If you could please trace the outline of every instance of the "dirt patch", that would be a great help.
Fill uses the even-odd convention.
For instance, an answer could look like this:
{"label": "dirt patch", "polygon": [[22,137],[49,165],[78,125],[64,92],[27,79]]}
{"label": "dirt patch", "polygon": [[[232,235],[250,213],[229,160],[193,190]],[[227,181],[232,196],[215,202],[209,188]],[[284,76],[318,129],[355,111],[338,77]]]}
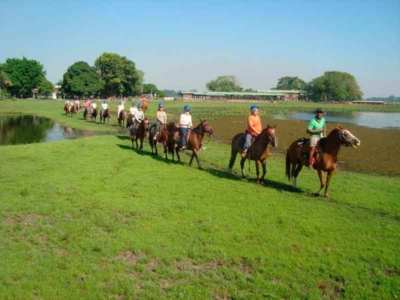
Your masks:
{"label": "dirt patch", "polygon": [[118,256],[117,255],[117,260],[121,260],[125,262],[125,263],[129,265],[134,264],[139,260],[144,258],[147,256],[144,254],[139,254],[137,255],[130,251],[123,251],[125,252],[120,252]]}
{"label": "dirt patch", "polygon": [[192,261],[188,260],[184,260],[182,261],[175,261],[173,264],[176,270],[176,272],[185,272],[194,274],[198,276],[202,273],[206,272],[210,270],[216,270],[220,264],[216,261],[212,261],[196,265]]}
{"label": "dirt patch", "polygon": [[318,287],[321,292],[323,298],[334,299],[341,297],[342,297],[345,291],[344,284],[340,282],[336,281],[331,281],[327,282],[323,281],[318,281],[317,284]]}
{"label": "dirt patch", "polygon": [[63,249],[54,249],[54,253],[55,252],[60,255],[63,256],[67,256],[69,252],[67,250]]}
{"label": "dirt patch", "polygon": [[147,271],[151,271],[154,272],[156,267],[159,265],[159,261],[157,259],[153,259],[148,263],[146,265],[146,267],[145,267]]}
{"label": "dirt patch", "polygon": [[43,218],[43,216],[38,214],[29,214],[25,215],[9,217],[3,219],[3,223],[12,229],[14,229],[17,225],[21,225],[24,228],[29,228],[34,226],[39,219]]}

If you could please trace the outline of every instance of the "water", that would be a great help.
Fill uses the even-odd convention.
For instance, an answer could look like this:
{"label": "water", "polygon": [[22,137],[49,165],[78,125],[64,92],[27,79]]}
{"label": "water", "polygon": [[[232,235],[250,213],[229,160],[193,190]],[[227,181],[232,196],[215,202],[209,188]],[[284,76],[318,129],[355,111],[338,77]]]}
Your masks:
{"label": "water", "polygon": [[31,115],[0,115],[0,145],[11,145],[35,143],[56,141],[68,139],[72,139],[96,135],[115,134],[107,132],[96,132],[85,130],[80,130],[65,126],[55,122],[50,119]]}
{"label": "water", "polygon": [[[390,113],[368,112],[354,112],[350,113],[329,113],[324,115],[325,120],[329,123],[351,123],[372,128],[376,128],[380,129],[385,128],[400,128],[400,113]],[[288,117],[286,117],[279,115],[274,116],[275,119],[287,119],[287,118],[299,120],[308,121],[312,119],[316,115],[311,113],[298,112],[289,114]]]}

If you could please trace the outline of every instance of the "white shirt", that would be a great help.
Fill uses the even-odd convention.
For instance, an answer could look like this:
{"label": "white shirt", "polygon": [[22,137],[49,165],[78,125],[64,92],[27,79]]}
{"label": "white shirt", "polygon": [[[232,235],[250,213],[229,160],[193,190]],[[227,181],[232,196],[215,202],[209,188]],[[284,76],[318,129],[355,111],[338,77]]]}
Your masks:
{"label": "white shirt", "polygon": [[130,114],[135,115],[138,111],[137,107],[131,107],[130,110]]}
{"label": "white shirt", "polygon": [[120,104],[118,107],[119,112],[120,111],[124,110],[124,104]]}
{"label": "white shirt", "polygon": [[139,122],[141,122],[144,118],[144,113],[145,112],[141,111],[138,110],[135,114],[135,119]]}
{"label": "white shirt", "polygon": [[182,115],[181,113],[180,119],[180,123],[179,121],[180,127],[188,128],[192,127],[192,116],[189,114],[183,113]]}
{"label": "white shirt", "polygon": [[108,109],[108,104],[106,103],[102,103],[102,109],[105,109],[103,110]]}

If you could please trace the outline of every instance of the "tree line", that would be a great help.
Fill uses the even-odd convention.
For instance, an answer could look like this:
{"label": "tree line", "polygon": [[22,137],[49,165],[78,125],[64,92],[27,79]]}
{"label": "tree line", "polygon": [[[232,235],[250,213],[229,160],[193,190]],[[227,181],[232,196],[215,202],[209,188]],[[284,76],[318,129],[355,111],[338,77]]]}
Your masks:
{"label": "tree line", "polygon": [[[75,97],[128,97],[143,94],[156,94],[160,97],[169,96],[177,96],[178,92],[171,90],[159,90],[155,84],[144,82],[144,72],[136,68],[136,64],[125,57],[114,53],[102,53],[95,61],[93,67],[83,61],[78,61],[71,65],[63,75],[63,79],[58,82],[59,90],[63,95],[70,98]],[[300,78],[287,76],[279,78],[276,86],[270,89],[277,90],[302,90],[305,98],[314,101],[325,101],[330,100],[345,101],[362,99],[363,94],[354,76],[348,73],[336,71],[329,71],[307,83]],[[0,97],[2,92],[23,98],[31,97],[35,94],[47,95],[53,93],[53,84],[46,79],[46,72],[42,64],[37,61],[23,57],[22,59],[14,58],[8,58],[0,67]],[[254,92],[252,88],[243,89],[234,75],[223,75],[205,84],[209,91],[234,92]]]}
{"label": "tree line", "polygon": [[[314,79],[308,83],[297,77],[293,77],[287,76],[279,78],[276,86],[271,88],[271,90],[299,90],[303,92],[306,99],[309,99],[317,102],[331,100],[342,101],[357,100],[362,99],[363,94],[354,76],[348,73],[336,71],[328,71],[321,76]],[[211,81],[206,84],[208,91],[235,92],[253,92],[253,89],[243,89],[234,75],[226,75],[224,76],[220,76],[214,80]]]}

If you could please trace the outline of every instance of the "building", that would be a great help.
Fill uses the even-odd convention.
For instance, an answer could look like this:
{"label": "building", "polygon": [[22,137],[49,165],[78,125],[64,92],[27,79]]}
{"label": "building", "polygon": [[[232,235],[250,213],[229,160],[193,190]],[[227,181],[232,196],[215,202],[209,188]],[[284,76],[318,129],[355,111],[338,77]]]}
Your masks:
{"label": "building", "polygon": [[304,95],[304,91],[299,91],[293,90],[289,91],[277,90],[258,90],[255,92],[180,92],[178,96],[182,99],[187,99],[220,100],[282,100],[286,101],[288,100],[295,101],[299,100],[302,95]]}

